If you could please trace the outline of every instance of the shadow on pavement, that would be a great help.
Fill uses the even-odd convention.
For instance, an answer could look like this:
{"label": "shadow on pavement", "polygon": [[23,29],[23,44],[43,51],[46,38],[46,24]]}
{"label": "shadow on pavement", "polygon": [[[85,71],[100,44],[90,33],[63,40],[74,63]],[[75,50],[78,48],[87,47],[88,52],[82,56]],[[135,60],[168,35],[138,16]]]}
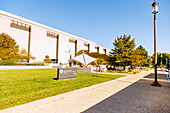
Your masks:
{"label": "shadow on pavement", "polygon": [[[140,79],[140,80],[136,82],[124,89],[106,99],[90,108],[84,111],[83,113],[170,113],[170,83],[165,81],[160,81],[159,83],[163,86],[161,87],[155,87],[151,86],[151,84],[153,81],[149,79]],[[166,77],[166,75],[164,74],[160,74],[158,75],[161,79],[165,79]],[[144,76],[147,78],[153,78],[153,74],[148,74],[150,75]]]}
{"label": "shadow on pavement", "polygon": [[[167,78],[166,74],[158,74],[158,79],[160,79],[167,80]],[[154,73],[152,73],[148,75],[143,78],[154,78]],[[160,80],[158,80],[158,81],[159,81]]]}

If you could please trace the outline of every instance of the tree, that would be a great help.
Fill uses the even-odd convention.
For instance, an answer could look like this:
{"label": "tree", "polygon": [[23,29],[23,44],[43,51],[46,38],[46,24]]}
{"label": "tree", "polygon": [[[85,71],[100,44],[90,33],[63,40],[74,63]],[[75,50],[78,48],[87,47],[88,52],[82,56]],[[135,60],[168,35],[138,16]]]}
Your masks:
{"label": "tree", "polygon": [[112,60],[116,60],[111,62],[120,62],[119,64],[123,66],[124,66],[124,68],[125,70],[125,66],[131,65],[132,63],[132,57],[129,56],[131,52],[132,55],[132,52],[134,49],[136,45],[135,44],[135,39],[132,39],[131,41],[131,36],[130,34],[127,38],[127,35],[125,35],[122,37],[123,36],[117,37],[117,38],[113,44],[115,48],[113,50],[112,48],[110,53],[113,57],[112,56]]}
{"label": "tree", "polygon": [[129,53],[131,55],[129,55],[131,58],[131,66],[138,66],[143,64],[146,60],[145,58],[144,60],[144,55],[142,55],[142,51],[140,49],[136,49],[134,50]]}
{"label": "tree", "polygon": [[[166,62],[169,58],[170,60],[170,54],[166,53],[158,53],[157,58],[157,62],[158,66],[161,65],[161,54],[162,56],[162,65],[166,65],[168,63]],[[152,57],[154,58],[154,53]],[[151,63],[154,63],[154,59],[153,62]]]}
{"label": "tree", "polygon": [[21,60],[25,60],[29,61],[30,59],[35,60],[35,56],[34,58],[31,54],[29,56],[28,53],[26,50],[27,49],[22,48],[20,52],[21,58]]}
{"label": "tree", "polygon": [[141,45],[135,49],[140,49],[141,50],[143,54],[148,55],[148,53],[145,48]]}
{"label": "tree", "polygon": [[150,66],[151,64],[151,58],[148,54],[148,50],[147,52],[146,50],[141,44],[140,46],[135,49],[142,51],[141,52],[142,57],[143,55],[142,59],[141,59],[143,63],[141,63],[141,65],[146,66]]}
{"label": "tree", "polygon": [[0,35],[0,60],[9,60],[13,61],[18,60],[22,57],[21,56],[19,53],[19,45],[17,45],[16,41],[7,34],[3,33],[1,34]]}

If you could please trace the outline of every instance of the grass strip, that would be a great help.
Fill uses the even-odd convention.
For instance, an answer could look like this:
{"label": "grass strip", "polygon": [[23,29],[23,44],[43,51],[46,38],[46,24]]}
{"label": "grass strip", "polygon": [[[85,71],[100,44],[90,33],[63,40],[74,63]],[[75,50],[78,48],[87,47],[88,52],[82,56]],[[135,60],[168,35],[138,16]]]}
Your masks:
{"label": "grass strip", "polygon": [[60,94],[79,89],[97,84],[122,77],[126,76],[124,75],[114,75],[108,74],[88,73],[77,73],[77,78],[75,79],[62,80],[60,81],[56,80],[56,69],[16,69],[14,70],[0,70],[0,110],[19,105],[37,100]]}

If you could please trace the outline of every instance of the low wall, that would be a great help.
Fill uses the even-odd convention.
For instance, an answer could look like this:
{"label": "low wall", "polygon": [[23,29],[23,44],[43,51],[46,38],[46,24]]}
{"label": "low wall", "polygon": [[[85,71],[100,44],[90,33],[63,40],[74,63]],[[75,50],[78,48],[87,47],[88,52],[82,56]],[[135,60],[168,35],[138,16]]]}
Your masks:
{"label": "low wall", "polygon": [[77,72],[86,73],[91,73],[91,68],[77,68]]}
{"label": "low wall", "polygon": [[[91,68],[87,68],[75,67],[66,67],[69,68],[76,68],[77,70],[77,72],[86,73],[91,73]],[[51,68],[61,68],[61,66],[54,66]]]}

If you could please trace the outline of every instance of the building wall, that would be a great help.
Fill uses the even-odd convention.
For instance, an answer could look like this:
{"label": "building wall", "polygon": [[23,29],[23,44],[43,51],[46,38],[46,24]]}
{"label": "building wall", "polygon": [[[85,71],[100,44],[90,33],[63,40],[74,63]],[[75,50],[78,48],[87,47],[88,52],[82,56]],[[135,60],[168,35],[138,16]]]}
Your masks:
{"label": "building wall", "polygon": [[82,40],[78,40],[78,44],[77,42],[78,46],[78,51],[76,52],[79,52],[81,50],[88,50],[88,47],[84,45],[86,44],[88,44],[90,43]]}
{"label": "building wall", "polygon": [[69,53],[66,52],[70,50],[68,49],[70,49],[68,45],[69,45],[69,36],[63,35],[64,34],[59,34],[59,59],[58,63],[67,63],[70,58]]}
{"label": "building wall", "polygon": [[84,50],[88,50],[88,46],[85,46],[84,44]]}
{"label": "building wall", "polygon": [[[68,51],[71,50],[71,54],[73,58],[75,55],[75,43],[70,42],[69,39],[77,40],[77,52],[79,52],[81,50],[88,50],[88,47],[83,44],[90,44],[90,52],[97,52],[97,49],[94,47],[98,46],[99,48],[99,53],[104,54],[104,50],[103,52],[104,47],[98,45],[94,42],[75,36],[58,30],[41,24],[31,21],[15,15],[5,12],[0,10],[0,33],[4,33],[2,32],[9,34],[11,37],[15,39],[17,43],[20,47],[20,49],[24,48],[25,49],[28,51],[28,46],[29,32],[27,27],[30,26],[31,26],[31,33],[30,50],[30,54],[37,58],[35,59],[37,60],[30,60],[30,62],[41,61],[43,61],[46,55],[49,55],[51,59],[56,59],[56,54],[57,46],[56,48],[57,40],[57,36],[51,36],[47,35],[48,30],[49,31],[55,34],[55,35],[58,34],[59,38],[58,59],[58,63],[68,63],[69,58],[70,60],[70,55]],[[11,23],[13,23],[13,20],[17,22],[22,23],[28,25],[28,26],[23,29],[18,28],[14,27],[11,27]],[[107,50],[107,54],[109,53],[110,49],[106,48]]]}
{"label": "building wall", "polygon": [[14,38],[17,43],[18,46],[19,44],[19,49],[25,48],[27,51],[28,45],[28,36],[29,32],[24,30],[18,29],[11,27],[10,26],[12,21],[10,19],[6,18],[0,16],[0,33],[6,33],[12,37],[10,38]]}
{"label": "building wall", "polygon": [[97,50],[95,48],[95,44],[90,44],[90,52],[97,52]]}
{"label": "building wall", "polygon": [[[34,61],[43,61],[46,55],[50,55],[48,56],[52,59],[56,59],[56,38],[54,38],[47,36],[47,30],[37,26],[32,25],[31,30],[31,47],[30,45],[31,49],[30,47],[31,51],[30,49],[32,55],[36,57],[36,60]],[[33,60],[30,62],[34,62]]]}
{"label": "building wall", "polygon": [[111,49],[106,49],[106,54],[109,55],[110,53],[109,54],[110,50]]}

